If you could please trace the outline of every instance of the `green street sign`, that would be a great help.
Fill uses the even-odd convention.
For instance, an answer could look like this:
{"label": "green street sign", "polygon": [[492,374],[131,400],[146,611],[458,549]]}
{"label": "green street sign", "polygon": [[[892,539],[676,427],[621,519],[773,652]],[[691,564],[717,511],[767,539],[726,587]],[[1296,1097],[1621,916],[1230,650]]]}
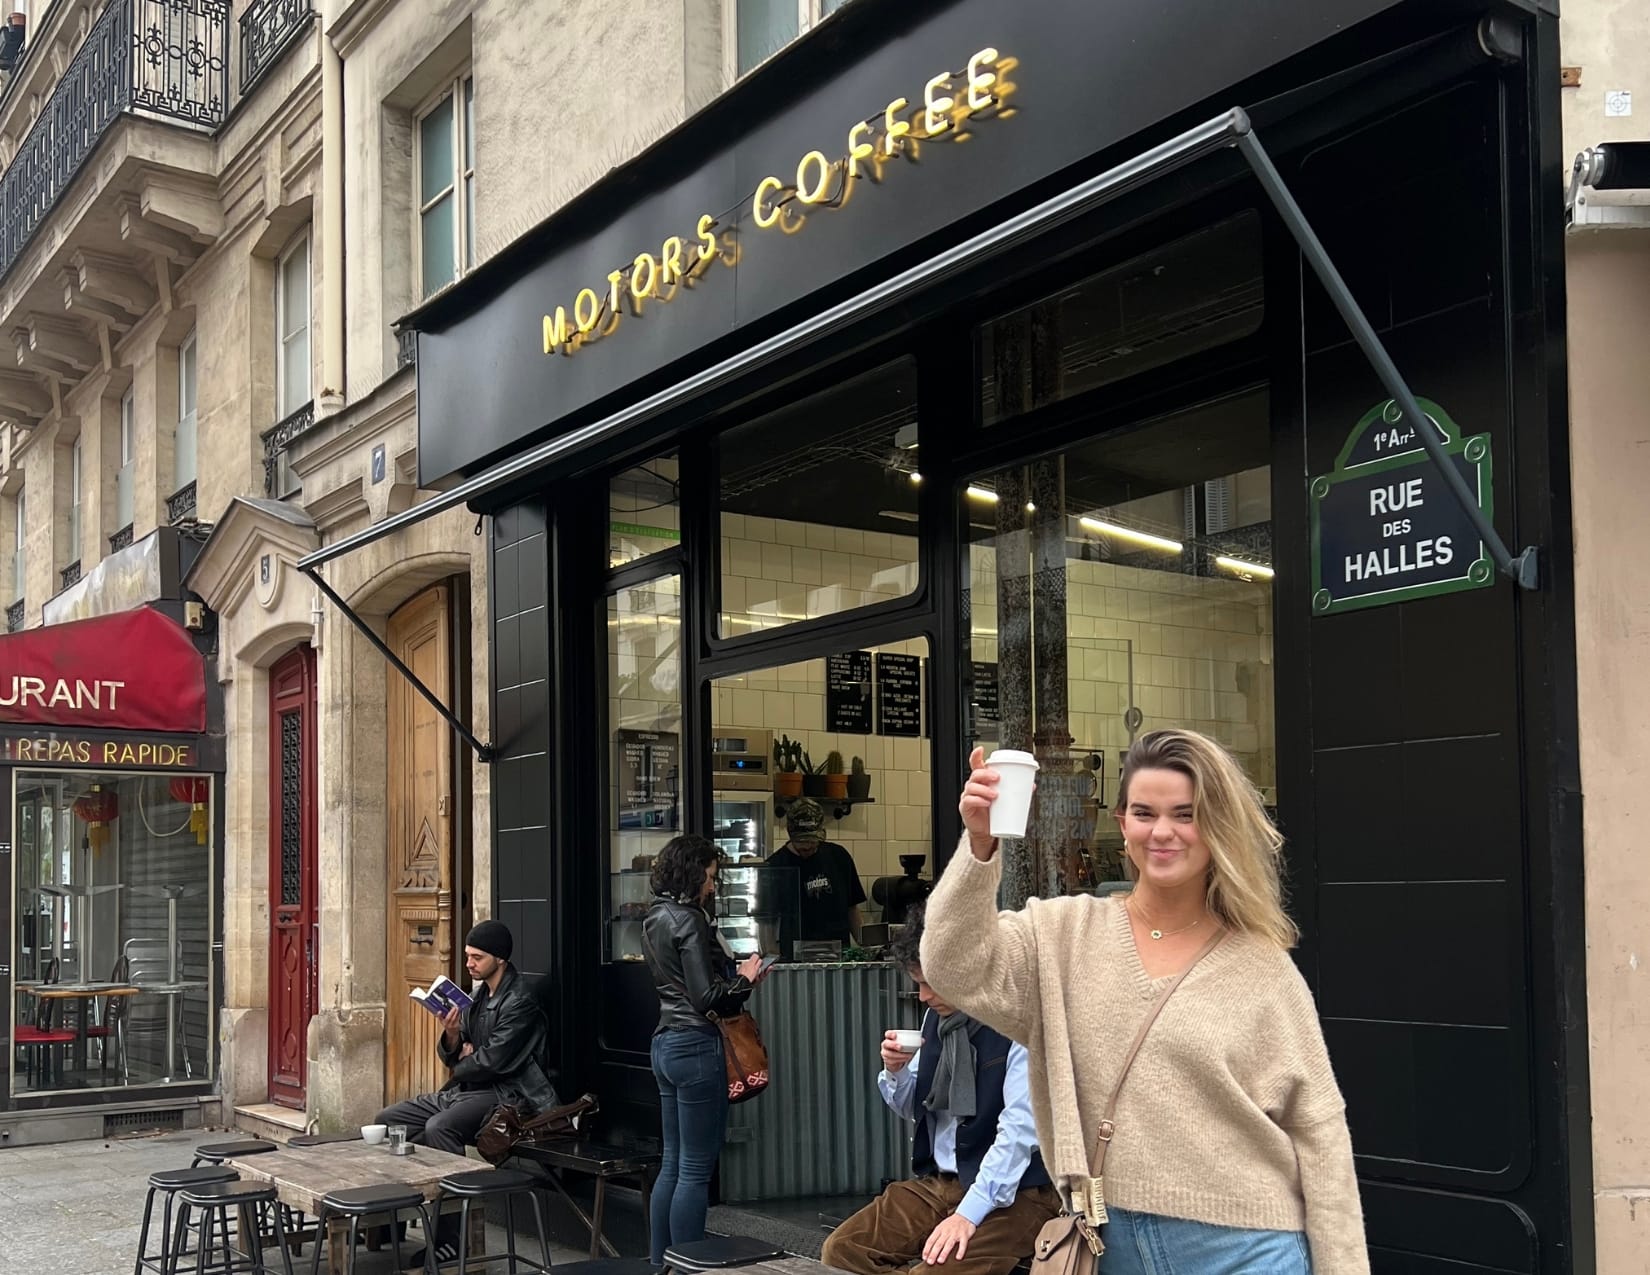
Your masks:
{"label": "green street sign", "polygon": [[[1309,483],[1312,559],[1312,611],[1317,616],[1486,587],[1494,582],[1494,566],[1471,520],[1428,455],[1418,434],[1391,400],[1372,408],[1351,431],[1331,473],[1312,478]],[[1456,467],[1487,519],[1493,519],[1491,448],[1488,434],[1463,438],[1457,425],[1436,403],[1418,399],[1450,463]]]}

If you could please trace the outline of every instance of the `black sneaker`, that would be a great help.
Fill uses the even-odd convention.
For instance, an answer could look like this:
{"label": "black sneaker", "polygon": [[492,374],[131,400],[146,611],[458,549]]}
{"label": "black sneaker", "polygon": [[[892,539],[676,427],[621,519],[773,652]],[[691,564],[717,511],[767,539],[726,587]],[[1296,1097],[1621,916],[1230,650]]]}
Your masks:
{"label": "black sneaker", "polygon": [[[460,1255],[458,1243],[438,1237],[433,1252],[434,1261],[438,1269],[447,1265],[457,1263]],[[420,1249],[410,1260],[407,1270],[426,1271],[427,1249]]]}

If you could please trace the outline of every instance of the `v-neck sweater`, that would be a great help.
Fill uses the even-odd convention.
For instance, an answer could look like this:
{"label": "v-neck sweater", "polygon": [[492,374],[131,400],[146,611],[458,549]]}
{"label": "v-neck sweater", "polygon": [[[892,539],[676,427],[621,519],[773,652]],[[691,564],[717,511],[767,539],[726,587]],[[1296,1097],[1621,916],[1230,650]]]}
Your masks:
{"label": "v-neck sweater", "polygon": [[[1233,931],[1185,977],[1148,1033],[1119,1096],[1104,1173],[1104,1198],[1115,1207],[1229,1227],[1305,1232],[1316,1275],[1364,1275],[1369,1269],[1344,1101],[1334,1078],[1312,996],[1288,952],[1262,938]],[[1168,979],[1150,977],[1140,959],[1126,910],[1119,899],[1080,896],[1030,901],[1023,912],[997,912],[1001,854],[981,863],[965,838],[929,900],[921,951],[923,975],[943,999],[1028,1048],[1034,1116],[1044,1160],[1056,1184],[1080,1191],[1090,1176],[1099,1123],[1137,1031]]]}

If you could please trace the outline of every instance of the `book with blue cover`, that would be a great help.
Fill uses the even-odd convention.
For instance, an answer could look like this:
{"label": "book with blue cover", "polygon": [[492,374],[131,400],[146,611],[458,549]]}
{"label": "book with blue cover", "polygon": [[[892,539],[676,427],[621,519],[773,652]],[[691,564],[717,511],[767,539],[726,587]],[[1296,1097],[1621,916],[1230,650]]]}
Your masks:
{"label": "book with blue cover", "polygon": [[438,975],[428,988],[415,988],[408,995],[438,1018],[443,1018],[454,1008],[466,1013],[474,1004],[472,997],[445,975]]}

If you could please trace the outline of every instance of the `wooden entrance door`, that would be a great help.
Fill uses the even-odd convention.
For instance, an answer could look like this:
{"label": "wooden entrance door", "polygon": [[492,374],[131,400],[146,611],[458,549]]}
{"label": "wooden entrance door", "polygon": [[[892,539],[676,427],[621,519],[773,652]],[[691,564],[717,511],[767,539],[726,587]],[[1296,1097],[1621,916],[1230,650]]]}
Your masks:
{"label": "wooden entrance door", "polygon": [[[428,985],[436,975],[454,973],[453,808],[452,735],[448,725],[398,671],[390,667],[388,674],[388,862],[386,1103],[439,1088],[446,1075],[436,1055],[437,1020],[408,997],[411,989]],[[443,703],[452,703],[450,589],[436,585],[414,598],[391,616],[387,641],[393,651]]]}
{"label": "wooden entrance door", "polygon": [[317,874],[315,652],[308,645],[295,650],[270,670],[270,841],[271,937],[269,1013],[269,1101],[302,1110],[306,1107],[307,1029],[318,1005],[317,965],[318,961]]}

